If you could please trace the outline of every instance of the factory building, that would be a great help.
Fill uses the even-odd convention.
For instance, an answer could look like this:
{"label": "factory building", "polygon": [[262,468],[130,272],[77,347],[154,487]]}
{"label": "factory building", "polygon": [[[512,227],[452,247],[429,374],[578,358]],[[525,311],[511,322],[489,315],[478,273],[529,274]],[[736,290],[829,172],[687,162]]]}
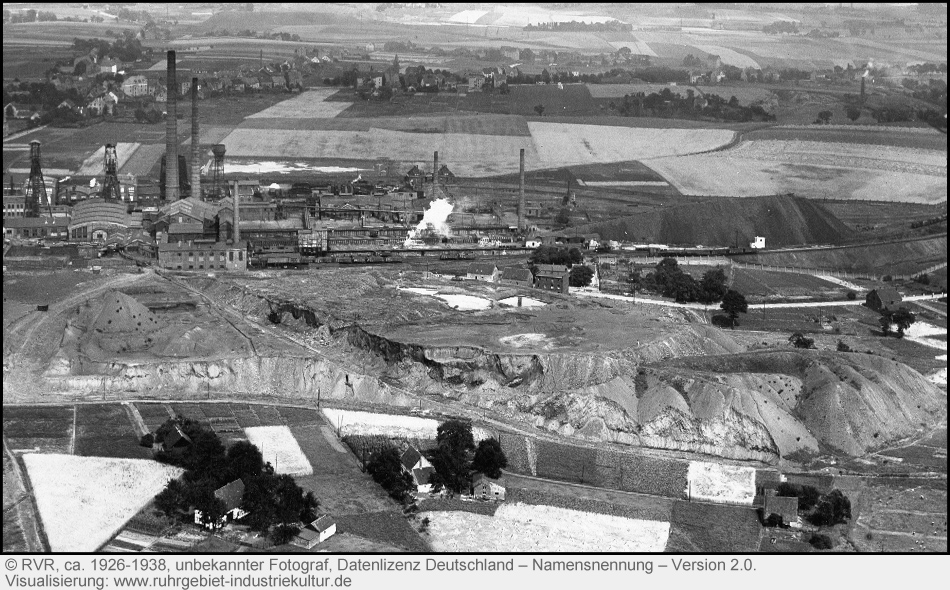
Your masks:
{"label": "factory building", "polygon": [[221,270],[234,271],[243,271],[247,269],[247,243],[242,241],[234,243],[209,240],[192,240],[170,243],[158,243],[158,261],[161,268],[172,270],[197,271]]}
{"label": "factory building", "polygon": [[[104,243],[117,242],[124,242],[135,223],[124,202],[94,198],[79,203],[73,208],[71,220],[69,224],[69,238],[74,241],[84,241]],[[141,213],[139,213],[137,225],[141,228]]]}
{"label": "factory building", "polygon": [[3,229],[4,237],[10,239],[33,239],[56,240],[66,240],[68,237],[69,217],[18,217],[16,218],[4,218],[3,223]]}

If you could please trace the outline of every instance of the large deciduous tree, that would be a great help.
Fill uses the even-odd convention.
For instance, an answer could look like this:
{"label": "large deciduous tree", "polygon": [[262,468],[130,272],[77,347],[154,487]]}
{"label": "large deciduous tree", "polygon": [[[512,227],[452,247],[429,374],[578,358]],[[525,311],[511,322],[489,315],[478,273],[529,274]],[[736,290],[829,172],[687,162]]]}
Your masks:
{"label": "large deciduous tree", "polygon": [[721,309],[729,316],[733,329],[737,324],[738,313],[747,313],[748,305],[744,295],[734,290],[730,289],[726,293],[723,298],[721,305]]}
{"label": "large deciduous tree", "polygon": [[508,465],[507,459],[498,440],[493,438],[480,441],[476,449],[474,457],[471,466],[472,470],[482,473],[491,478],[497,478],[501,476],[501,470]]}

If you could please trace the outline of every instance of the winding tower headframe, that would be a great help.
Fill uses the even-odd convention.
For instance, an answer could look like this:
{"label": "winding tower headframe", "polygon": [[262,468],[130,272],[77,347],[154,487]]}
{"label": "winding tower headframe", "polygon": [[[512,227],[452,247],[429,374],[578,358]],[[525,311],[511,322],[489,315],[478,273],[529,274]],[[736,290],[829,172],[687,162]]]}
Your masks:
{"label": "winding tower headframe", "polygon": [[117,160],[116,147],[112,144],[105,145],[105,175],[101,195],[103,199],[120,201],[122,200],[119,180],[117,176]]}
{"label": "winding tower headframe", "polygon": [[25,217],[40,217],[41,199],[46,203],[47,211],[50,217],[52,217],[52,211],[50,198],[46,190],[45,183],[41,168],[41,157],[40,142],[34,139],[30,144],[31,169],[29,179],[25,191]]}

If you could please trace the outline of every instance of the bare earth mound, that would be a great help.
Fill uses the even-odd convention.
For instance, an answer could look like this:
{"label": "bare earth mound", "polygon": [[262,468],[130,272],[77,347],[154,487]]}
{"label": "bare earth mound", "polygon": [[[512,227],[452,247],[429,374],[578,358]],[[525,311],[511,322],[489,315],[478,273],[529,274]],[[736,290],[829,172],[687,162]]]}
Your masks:
{"label": "bare earth mound", "polygon": [[745,242],[756,236],[768,236],[769,247],[805,244],[819,244],[838,243],[850,237],[853,232],[824,207],[810,200],[792,195],[776,195],[742,199],[722,198],[698,204],[690,204],[591,225],[580,230],[599,233],[604,239],[624,240],[634,236],[638,239],[656,240],[662,243],[679,244],[730,245],[736,240],[736,231]]}

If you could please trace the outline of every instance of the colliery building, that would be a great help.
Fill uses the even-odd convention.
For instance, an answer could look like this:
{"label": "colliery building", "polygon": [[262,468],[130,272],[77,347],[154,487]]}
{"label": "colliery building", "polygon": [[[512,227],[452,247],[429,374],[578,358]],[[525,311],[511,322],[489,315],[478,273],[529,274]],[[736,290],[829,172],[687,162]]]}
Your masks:
{"label": "colliery building", "polygon": [[72,212],[72,218],[69,224],[69,238],[74,241],[87,241],[103,243],[117,242],[124,242],[132,228],[141,228],[141,211],[134,217],[128,211],[127,205],[121,201],[107,200],[96,198],[81,202],[74,206]]}
{"label": "colliery building", "polygon": [[171,243],[158,244],[158,259],[160,267],[169,270],[202,271],[211,270],[244,271],[247,267],[247,243],[243,241],[233,242],[220,242],[213,240],[194,240]]}
{"label": "colliery building", "polygon": [[30,239],[67,240],[69,235],[68,229],[70,221],[68,217],[19,217],[17,218],[4,218],[3,223],[4,237],[10,239]]}

